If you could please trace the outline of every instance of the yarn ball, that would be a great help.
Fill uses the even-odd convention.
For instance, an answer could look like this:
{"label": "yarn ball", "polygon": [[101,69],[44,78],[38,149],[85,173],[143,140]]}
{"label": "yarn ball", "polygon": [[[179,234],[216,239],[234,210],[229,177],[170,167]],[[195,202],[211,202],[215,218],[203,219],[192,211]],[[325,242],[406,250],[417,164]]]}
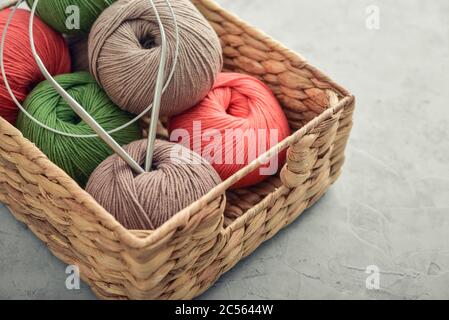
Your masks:
{"label": "yarn ball", "polygon": [[[24,136],[36,144],[43,153],[52,161],[78,182],[81,186],[85,185],[90,175],[101,162],[113,153],[109,146],[99,138],[79,138],[69,137],[52,132],[38,125],[21,112],[18,117],[17,126],[22,132]],[[114,105],[88,72],[81,72],[62,75],[55,77],[56,81],[108,132],[130,121],[134,117]],[[24,102],[25,110],[38,120],[51,128],[67,133],[82,135],[94,134],[93,130],[83,121],[76,114],[51,85],[48,81],[44,81],[33,90]],[[141,138],[141,132],[137,123],[111,135],[119,144],[123,145]]]}
{"label": "yarn ball", "polygon": [[[209,95],[195,107],[178,116],[172,117],[169,122],[169,129],[172,140],[176,140],[200,154],[213,165],[224,181],[290,135],[289,122],[272,92],[265,84],[253,77],[247,75],[232,73],[221,73]],[[255,170],[233,186],[233,188],[247,187],[259,183],[267,177],[267,173],[260,170]],[[284,151],[278,157],[276,166],[275,171],[283,165],[286,156]],[[260,167],[267,169],[270,164]],[[276,164],[273,160],[271,164]]]}
{"label": "yarn ball", "polygon": [[[221,182],[219,176],[211,166],[198,155],[183,147],[166,141],[156,140],[154,152],[153,167],[151,172],[136,175],[128,165],[118,156],[114,155],[105,160],[94,172],[89,180],[86,190],[91,195],[126,228],[137,230],[153,230],[159,227],[177,213],[207,193]],[[147,139],[128,144],[125,149],[140,165],[144,164],[147,147]]]}
{"label": "yarn ball", "polygon": [[[72,35],[78,34],[88,34],[94,22],[104,9],[111,5],[116,0],[39,0],[36,10],[38,16],[54,29],[61,33]],[[33,0],[26,0],[31,9],[35,1]]]}
{"label": "yarn ball", "polygon": [[[89,53],[90,71],[115,103],[125,110],[135,114],[140,114],[152,104],[161,53],[161,42],[159,28],[155,14],[148,0],[119,0],[104,11],[96,21],[89,36]],[[161,116],[181,113],[201,101],[208,93],[222,68],[223,60],[220,42],[217,35],[206,20],[189,0],[170,1],[176,16],[179,29],[179,56],[174,75],[161,101]],[[166,68],[166,81],[173,65],[176,41],[174,24],[165,0],[155,0],[167,37],[168,54]]]}
{"label": "yarn ball", "polygon": [[[4,64],[6,76],[11,89],[19,102],[22,103],[32,88],[44,79],[44,78],[33,57],[31,50],[29,38],[29,21],[30,15],[28,10],[18,9],[15,14],[9,26],[4,48]],[[62,36],[55,32],[38,18],[36,18],[33,25],[34,29],[35,47],[48,71],[53,75],[70,72],[70,57],[68,48]],[[0,76],[0,116],[4,118],[14,125],[19,111],[7,90],[3,77]],[[2,34],[11,13],[11,9],[5,9],[0,11],[0,30]]]}

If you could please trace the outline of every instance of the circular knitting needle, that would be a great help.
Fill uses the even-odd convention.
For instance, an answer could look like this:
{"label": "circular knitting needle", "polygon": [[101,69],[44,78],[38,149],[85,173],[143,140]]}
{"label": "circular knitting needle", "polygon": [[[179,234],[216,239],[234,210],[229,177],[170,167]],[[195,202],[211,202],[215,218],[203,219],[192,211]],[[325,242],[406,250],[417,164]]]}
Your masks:
{"label": "circular knitting needle", "polygon": [[[11,12],[3,30],[0,47],[0,63],[3,79],[7,90],[11,98],[20,111],[33,122],[51,132],[67,137],[85,139],[98,137],[97,133],[89,134],[76,134],[60,131],[50,127],[35,118],[30,114],[26,110],[17,99],[12,91],[8,81],[3,63],[4,59],[4,48],[7,32],[16,11],[24,0],[11,0],[16,2],[16,4]],[[170,3],[166,0],[166,2],[170,10],[170,13],[173,20],[176,36],[175,46],[176,48],[172,67],[162,92],[163,93],[167,90],[168,86],[173,78],[178,62],[179,54],[179,32],[177,22],[174,11]],[[127,123],[107,132],[111,135],[112,134],[120,131],[136,122],[150,112],[153,104],[150,104],[145,110]]]}
{"label": "circular knitting needle", "polygon": [[[30,22],[30,40],[33,54],[39,67],[47,79],[63,97],[70,106],[74,108],[74,112],[78,111],[82,114],[76,113],[87,123],[96,124],[99,131],[95,131],[99,137],[100,137],[107,143],[104,138],[110,138],[111,145],[108,143],[113,150],[138,173],[143,173],[144,171],[112,138],[108,133],[104,131],[88,113],[63,89],[59,85],[51,76],[37,53],[34,44],[33,29],[32,27],[37,4],[39,0],[36,0],[31,11]],[[55,130],[37,121],[30,115],[26,111],[17,100],[15,96],[12,92],[7,81],[3,63],[1,63],[1,67],[2,75],[9,93],[16,104],[25,114],[40,125],[53,132],[60,133]],[[177,60],[179,52],[179,31],[175,14],[168,0],[165,0],[170,10],[173,19],[176,37],[175,64]],[[3,62],[3,51],[8,27],[13,15],[23,0],[19,0],[13,10],[3,33],[2,38],[0,52],[0,62]],[[153,138],[149,140],[149,152],[151,159],[149,163],[151,163],[154,145],[157,126],[157,120],[150,131],[154,132],[152,135]],[[172,68],[168,81],[161,90],[155,91],[155,95],[161,96],[172,78],[175,69]],[[160,97],[155,100],[159,102],[159,106],[154,111],[157,117],[151,117],[158,119],[160,107]],[[157,9],[152,1],[150,0],[154,10],[157,14]],[[163,28],[160,18],[158,17],[159,25]],[[83,119],[86,114],[87,121]],[[166,62],[166,54],[163,58]],[[81,136],[80,138],[85,138],[85,136]],[[104,132],[107,136],[103,135]],[[66,134],[61,132],[61,134]]]}

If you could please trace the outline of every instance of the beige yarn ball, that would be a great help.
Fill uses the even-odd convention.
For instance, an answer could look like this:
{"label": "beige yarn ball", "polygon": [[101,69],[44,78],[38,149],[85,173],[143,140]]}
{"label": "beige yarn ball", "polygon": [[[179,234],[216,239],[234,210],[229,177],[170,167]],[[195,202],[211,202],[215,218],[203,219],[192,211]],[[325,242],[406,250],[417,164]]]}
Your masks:
{"label": "beige yarn ball", "polygon": [[[155,14],[148,0],[119,0],[102,12],[92,28],[89,38],[89,51],[90,71],[114,102],[123,109],[138,115],[152,103],[161,50],[161,42],[159,28]],[[170,0],[179,28],[179,58],[173,78],[162,98],[161,107],[161,115],[176,115],[194,106],[206,96],[213,85],[223,65],[222,49],[217,35],[207,21],[189,0]],[[166,32],[168,46],[167,77],[173,65],[175,48],[175,29],[169,8],[164,0],[154,0]]]}
{"label": "beige yarn ball", "polygon": [[[159,227],[177,213],[202,197],[221,182],[219,175],[208,162],[192,151],[179,145],[161,140],[156,140],[154,154],[153,171],[136,175],[132,170],[118,155],[114,155],[105,160],[92,174],[85,190],[91,195],[126,228],[138,230],[152,230]],[[139,140],[128,145],[124,149],[142,166],[145,160],[147,146],[147,140]]]}

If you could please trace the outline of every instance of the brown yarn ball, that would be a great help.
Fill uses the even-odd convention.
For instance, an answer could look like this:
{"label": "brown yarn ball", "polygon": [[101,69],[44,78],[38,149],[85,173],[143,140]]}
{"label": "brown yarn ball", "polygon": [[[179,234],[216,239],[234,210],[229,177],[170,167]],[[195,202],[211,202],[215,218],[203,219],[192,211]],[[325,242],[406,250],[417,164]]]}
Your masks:
{"label": "brown yarn ball", "polygon": [[[161,51],[160,31],[155,14],[148,0],[119,0],[105,10],[96,21],[89,36],[89,51],[90,71],[114,102],[123,109],[135,114],[140,114],[152,103]],[[221,45],[217,35],[207,21],[189,0],[172,0],[170,3],[176,16],[179,29],[179,58],[173,78],[162,98],[161,107],[161,115],[176,115],[195,105],[207,95],[222,68],[223,62]],[[172,68],[176,44],[174,23],[165,0],[155,0],[167,37],[168,53],[166,79]]]}
{"label": "brown yarn ball", "polygon": [[[118,156],[114,155],[105,160],[94,172],[90,177],[86,190],[90,194],[125,227],[132,230],[154,230],[163,224],[174,215],[207,193],[222,181],[213,167],[197,154],[179,145],[157,139],[154,152],[153,171],[136,175],[128,165]],[[141,166],[145,160],[147,145],[147,140],[141,140],[130,144],[124,148]]]}

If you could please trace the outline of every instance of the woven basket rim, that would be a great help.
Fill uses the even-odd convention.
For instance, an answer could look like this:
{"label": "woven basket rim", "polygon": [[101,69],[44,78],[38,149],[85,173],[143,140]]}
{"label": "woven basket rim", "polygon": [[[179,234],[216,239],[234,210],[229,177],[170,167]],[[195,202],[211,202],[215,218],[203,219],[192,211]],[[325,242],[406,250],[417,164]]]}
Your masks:
{"label": "woven basket rim", "polygon": [[[94,211],[99,219],[99,223],[113,230],[123,244],[135,249],[146,247],[159,241],[167,235],[183,225],[202,208],[223,195],[233,184],[261,165],[263,161],[284,150],[298,141],[321,123],[354,102],[355,97],[320,71],[311,65],[299,54],[289,49],[260,30],[241,20],[238,16],[223,10],[224,13],[259,40],[272,49],[282,53],[295,67],[306,68],[333,86],[342,98],[336,105],[332,106],[301,128],[282,141],[269,151],[263,154],[251,164],[221,183],[200,199],[193,203],[176,214],[162,226],[154,230],[129,230],[124,227],[91,196],[61,169],[52,162],[31,142],[22,136],[20,131],[0,116],[0,127],[12,136],[19,136],[27,141],[28,147],[22,151],[34,159],[39,159],[38,163],[51,178],[56,181],[59,187],[63,187],[68,194],[74,196],[74,200],[84,205],[90,210]],[[15,5],[19,0],[9,0],[0,6],[0,10]],[[211,0],[201,0],[210,7],[222,10],[221,6]],[[235,222],[221,232],[225,232],[232,227]]]}

